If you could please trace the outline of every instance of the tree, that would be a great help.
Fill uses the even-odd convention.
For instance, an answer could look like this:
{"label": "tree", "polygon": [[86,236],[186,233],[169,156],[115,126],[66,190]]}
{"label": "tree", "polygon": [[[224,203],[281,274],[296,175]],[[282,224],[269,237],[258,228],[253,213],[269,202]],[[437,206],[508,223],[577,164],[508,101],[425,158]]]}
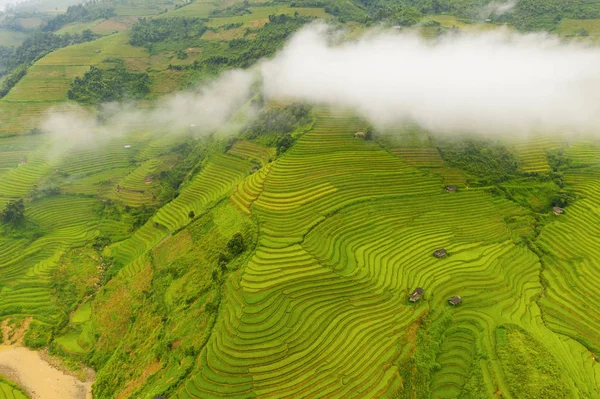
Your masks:
{"label": "tree", "polygon": [[24,214],[25,208],[23,198],[18,200],[9,202],[4,209],[0,215],[2,222],[5,224],[17,225],[21,223],[25,218]]}
{"label": "tree", "polygon": [[234,256],[236,256],[242,253],[246,248],[245,246],[243,237],[241,233],[238,232],[234,234],[234,235],[229,241],[227,244],[227,247],[230,253]]}
{"label": "tree", "polygon": [[194,219],[195,218],[195,214],[193,210],[191,210],[188,215],[188,216],[190,219]]}

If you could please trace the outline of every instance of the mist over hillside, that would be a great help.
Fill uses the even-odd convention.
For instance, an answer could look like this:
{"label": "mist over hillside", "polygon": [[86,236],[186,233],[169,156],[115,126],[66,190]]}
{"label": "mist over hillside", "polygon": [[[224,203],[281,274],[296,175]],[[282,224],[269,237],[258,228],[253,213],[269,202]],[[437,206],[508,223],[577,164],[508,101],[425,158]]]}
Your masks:
{"label": "mist over hillside", "polygon": [[290,38],[285,47],[270,60],[263,60],[249,70],[233,70],[217,78],[206,87],[168,97],[146,111],[112,104],[107,105],[108,115],[100,124],[92,117],[84,118],[81,110],[73,112],[54,110],[41,127],[55,137],[58,147],[88,146],[124,134],[141,123],[158,131],[187,132],[192,124],[198,134],[214,132],[224,125],[232,114],[253,94],[252,86],[268,99],[275,101],[298,101],[310,104],[347,108],[363,116],[373,125],[384,128],[411,121],[436,134],[472,134],[476,136],[525,138],[532,133],[550,133],[565,136],[600,136],[600,73],[595,66],[600,64],[600,50],[586,44],[564,43],[557,37],[546,34],[522,34],[504,30],[476,33],[446,34],[433,41],[423,38],[416,32],[399,33],[383,29],[374,29],[357,40],[338,42],[341,33],[324,24],[309,25]]}
{"label": "mist over hillside", "polygon": [[481,135],[522,135],[536,131],[588,134],[600,134],[600,72],[594,67],[600,63],[600,50],[586,44],[564,43],[559,38],[546,34],[520,34],[504,30],[476,33],[447,34],[432,42],[414,33],[394,33],[374,30],[358,40],[336,45],[332,43],[326,25],[308,27],[296,35],[273,61],[266,62],[261,68],[266,95],[275,99],[286,98],[353,108],[375,124],[383,126],[411,120],[432,131],[448,133],[470,132]]}
{"label": "mist over hillside", "polygon": [[17,10],[23,11],[32,10],[43,11],[58,10],[62,11],[66,10],[68,6],[85,2],[81,0],[0,0],[0,12],[5,11],[7,7]]}
{"label": "mist over hillside", "polygon": [[0,14],[0,399],[191,399],[226,398],[533,399],[600,398],[600,298],[596,284],[599,280],[600,195],[600,3],[575,0],[296,0],[254,1],[232,0],[97,0],[62,11],[57,3]]}

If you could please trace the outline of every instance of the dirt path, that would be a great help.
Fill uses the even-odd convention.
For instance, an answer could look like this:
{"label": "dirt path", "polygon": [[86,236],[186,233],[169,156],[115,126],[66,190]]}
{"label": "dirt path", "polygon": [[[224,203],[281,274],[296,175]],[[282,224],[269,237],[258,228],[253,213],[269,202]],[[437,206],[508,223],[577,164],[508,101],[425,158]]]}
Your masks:
{"label": "dirt path", "polygon": [[15,346],[0,346],[0,373],[5,375],[20,386],[30,395],[32,399],[91,399],[91,382],[81,382],[76,378],[57,369],[41,357],[39,353],[23,347]]}

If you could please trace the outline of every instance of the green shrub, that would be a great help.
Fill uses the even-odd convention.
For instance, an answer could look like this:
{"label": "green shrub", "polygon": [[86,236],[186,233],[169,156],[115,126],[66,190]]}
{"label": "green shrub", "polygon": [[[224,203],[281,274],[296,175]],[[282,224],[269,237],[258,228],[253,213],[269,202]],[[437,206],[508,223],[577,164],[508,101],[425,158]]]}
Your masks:
{"label": "green shrub", "polygon": [[562,399],[571,396],[569,387],[564,376],[564,371],[560,366],[560,364],[546,348],[543,343],[534,338],[529,332],[514,324],[507,324],[496,328],[496,338],[497,344],[496,351],[504,372],[511,395],[516,399],[536,399],[540,398],[551,399]]}
{"label": "green shrub", "polygon": [[443,159],[451,166],[462,169],[477,177],[480,185],[486,185],[505,181],[514,176],[520,175],[519,166],[516,157],[503,145],[480,139],[440,139],[436,145]]}
{"label": "green shrub", "polygon": [[183,41],[202,36],[207,29],[202,19],[193,17],[173,17],[175,18],[142,19],[131,29],[130,44],[136,46],[140,46],[145,47],[151,50],[153,44],[164,42],[170,42]]}
{"label": "green shrub", "polygon": [[144,97],[149,91],[150,78],[147,73],[136,73],[127,71],[121,59],[114,68],[102,69],[91,66],[89,71],[84,74],[82,78],[76,77],[72,84],[70,89],[67,94],[69,99],[85,104],[98,104],[115,101],[121,101],[129,99],[139,99]]}
{"label": "green shrub", "polygon": [[37,349],[42,348],[49,344],[53,336],[53,327],[49,325],[33,320],[30,324],[24,336],[24,344],[28,347],[33,349]]}
{"label": "green shrub", "polygon": [[15,226],[22,224],[25,219],[24,210],[25,212],[25,207],[23,199],[18,200],[9,202],[5,207],[5,208],[0,214],[0,219],[2,223],[10,225]]}

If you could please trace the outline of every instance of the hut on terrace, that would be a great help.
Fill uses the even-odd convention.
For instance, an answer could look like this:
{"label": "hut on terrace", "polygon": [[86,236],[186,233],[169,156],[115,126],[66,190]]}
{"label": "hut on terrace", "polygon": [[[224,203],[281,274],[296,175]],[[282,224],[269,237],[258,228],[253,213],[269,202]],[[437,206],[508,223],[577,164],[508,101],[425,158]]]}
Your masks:
{"label": "hut on terrace", "polygon": [[444,258],[447,256],[447,252],[446,250],[442,248],[443,249],[439,249],[435,251],[434,251],[433,255],[437,258]]}
{"label": "hut on terrace", "polygon": [[448,192],[457,192],[457,186],[455,185],[449,185],[445,187],[445,191]]}
{"label": "hut on terrace", "polygon": [[357,132],[354,134],[354,138],[363,139],[367,138],[366,137],[366,134],[363,132]]}
{"label": "hut on terrace", "polygon": [[252,167],[251,173],[253,173],[257,172],[260,168],[260,167],[255,165],[255,166]]}
{"label": "hut on terrace", "polygon": [[560,215],[564,214],[564,209],[557,206],[553,207],[553,213],[556,215]]}
{"label": "hut on terrace", "polygon": [[154,175],[152,174],[150,174],[146,176],[145,179],[144,183],[147,184],[152,184],[154,179]]}
{"label": "hut on terrace", "polygon": [[452,306],[456,306],[462,303],[462,298],[459,296],[452,296],[448,301]]}
{"label": "hut on terrace", "polygon": [[421,299],[422,295],[423,297],[424,292],[423,288],[419,287],[417,287],[409,297],[409,300],[412,302],[416,302]]}

